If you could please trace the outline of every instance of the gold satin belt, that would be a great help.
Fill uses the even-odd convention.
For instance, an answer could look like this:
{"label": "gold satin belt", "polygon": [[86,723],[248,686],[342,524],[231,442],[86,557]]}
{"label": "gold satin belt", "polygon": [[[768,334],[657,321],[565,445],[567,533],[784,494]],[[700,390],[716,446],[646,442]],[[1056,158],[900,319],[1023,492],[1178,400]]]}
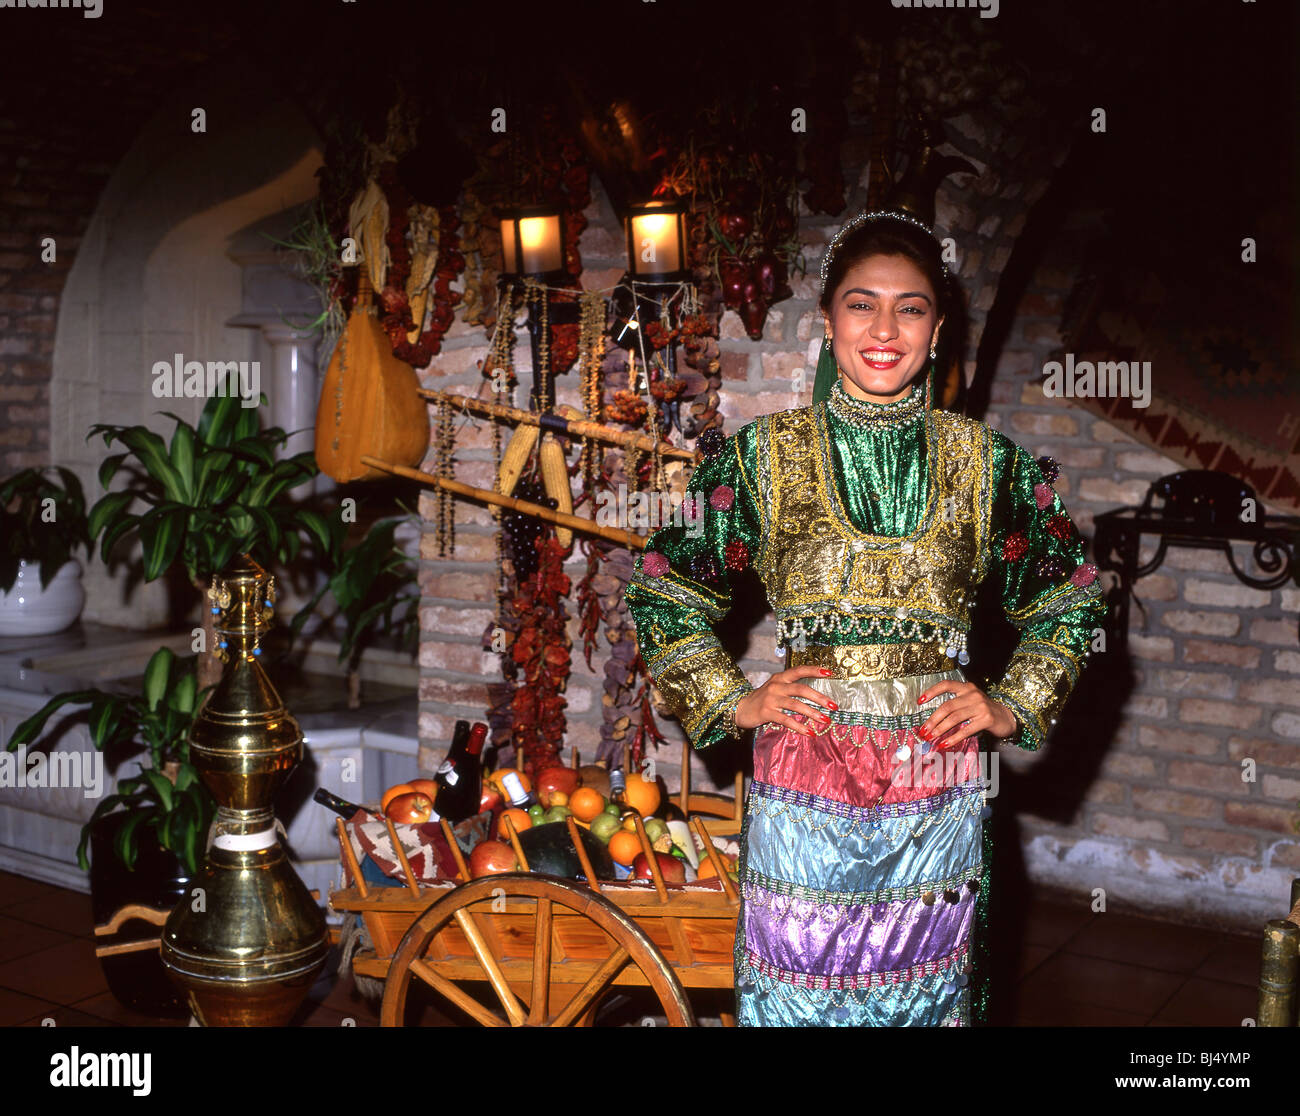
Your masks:
{"label": "gold satin belt", "polygon": [[882,679],[943,672],[956,669],[955,661],[947,657],[942,646],[934,642],[908,642],[910,643],[837,646],[809,645],[802,651],[789,648],[788,668],[809,665],[829,668],[840,678]]}

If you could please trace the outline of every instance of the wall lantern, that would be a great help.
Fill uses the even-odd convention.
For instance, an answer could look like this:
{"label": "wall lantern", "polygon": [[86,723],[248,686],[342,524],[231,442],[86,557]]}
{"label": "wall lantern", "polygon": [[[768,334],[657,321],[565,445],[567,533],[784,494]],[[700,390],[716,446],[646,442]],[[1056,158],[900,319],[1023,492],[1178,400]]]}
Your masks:
{"label": "wall lantern", "polygon": [[643,205],[630,207],[625,218],[629,275],[638,282],[680,282],[688,277],[684,262],[686,254],[684,207],[678,203],[652,201]]}
{"label": "wall lantern", "polygon": [[562,215],[557,209],[541,206],[532,206],[502,211],[500,215],[503,259],[502,275],[509,277],[527,277],[538,278],[559,276],[564,270]]}

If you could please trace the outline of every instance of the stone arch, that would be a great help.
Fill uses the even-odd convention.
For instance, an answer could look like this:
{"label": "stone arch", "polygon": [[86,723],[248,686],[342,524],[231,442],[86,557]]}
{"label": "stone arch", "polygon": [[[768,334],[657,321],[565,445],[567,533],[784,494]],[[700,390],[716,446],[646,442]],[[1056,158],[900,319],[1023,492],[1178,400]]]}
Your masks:
{"label": "stone arch", "polygon": [[[156,399],[151,391],[153,363],[181,353],[200,360],[263,360],[267,354],[259,332],[228,324],[243,310],[240,266],[230,257],[231,241],[242,230],[317,196],[316,169],[322,164],[321,142],[298,110],[280,97],[260,73],[244,62],[226,63],[207,72],[192,90],[179,90],[143,129],[102,192],[63,291],[56,330],[51,385],[51,452],[53,460],[77,470],[92,500],[101,493],[95,471],[104,451],[102,441],[86,442],[86,432],[94,422],[144,423],[164,434],[172,424],[156,411],[171,410],[191,421],[201,409],[201,399]],[[135,627],[166,622],[169,606],[162,585],[143,586],[129,593],[123,570],[110,576],[100,563],[87,570],[87,620]],[[198,104],[206,110],[207,133],[190,132],[191,109]]]}

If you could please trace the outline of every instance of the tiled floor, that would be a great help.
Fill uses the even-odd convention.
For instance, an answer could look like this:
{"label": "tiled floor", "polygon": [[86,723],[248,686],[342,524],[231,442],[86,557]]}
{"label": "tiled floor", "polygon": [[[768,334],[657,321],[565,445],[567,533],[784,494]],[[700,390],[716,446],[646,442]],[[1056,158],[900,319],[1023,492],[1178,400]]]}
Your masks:
{"label": "tiled floor", "polygon": [[[1177,926],[1116,913],[1096,915],[1080,902],[1037,896],[1029,901],[1020,956],[1018,994],[1012,1018],[1020,1026],[1237,1026],[1256,1013],[1261,936],[1233,935]],[[38,1025],[46,1017],[63,1026],[184,1026],[186,1021],[159,1021],[122,1008],[108,990],[94,953],[90,897],[0,871],[0,1025]],[[296,1020],[303,1026],[339,1026],[349,1017],[360,1026],[376,1025],[378,1012],[357,993],[350,977],[336,978],[334,957]]]}

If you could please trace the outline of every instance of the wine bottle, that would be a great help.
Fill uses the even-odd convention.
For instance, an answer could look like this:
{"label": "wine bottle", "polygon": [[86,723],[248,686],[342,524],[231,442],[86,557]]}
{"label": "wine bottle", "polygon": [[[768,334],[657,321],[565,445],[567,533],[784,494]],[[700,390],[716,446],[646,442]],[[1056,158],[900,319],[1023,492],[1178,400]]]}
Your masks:
{"label": "wine bottle", "polygon": [[625,819],[635,816],[640,816],[638,811],[628,802],[626,791],[626,776],[621,767],[610,770],[610,800],[619,807],[621,818]]}
{"label": "wine bottle", "polygon": [[438,789],[434,804],[435,812],[453,825],[479,813],[482,792],[482,770],[481,753],[487,732],[487,724],[479,723],[470,728],[468,722],[458,721],[448,755],[434,776]]}
{"label": "wine bottle", "polygon": [[517,773],[512,771],[503,776],[502,782],[510,799],[512,807],[527,811],[531,806],[540,804],[536,793],[524,789],[522,782]]}
{"label": "wine bottle", "polygon": [[316,791],[313,797],[314,801],[334,811],[345,819],[350,821],[363,808],[336,796],[321,786]]}

